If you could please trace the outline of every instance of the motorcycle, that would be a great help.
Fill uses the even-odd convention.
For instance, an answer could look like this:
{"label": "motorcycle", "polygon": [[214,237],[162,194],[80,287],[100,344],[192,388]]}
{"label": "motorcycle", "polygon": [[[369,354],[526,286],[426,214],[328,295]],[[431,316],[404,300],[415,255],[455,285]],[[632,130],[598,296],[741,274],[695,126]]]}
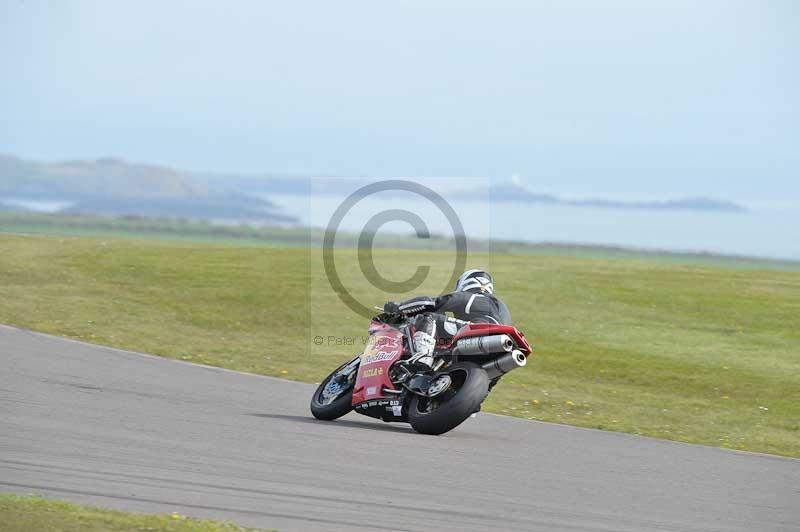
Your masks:
{"label": "motorcycle", "polygon": [[478,411],[491,389],[506,373],[525,366],[532,351],[522,332],[510,325],[465,322],[448,318],[461,327],[446,345],[437,346],[432,366],[409,361],[413,343],[413,326],[409,315],[382,313],[372,319],[369,329],[369,335],[364,351],[338,368],[322,381],[312,396],[310,408],[314,417],[321,420],[334,420],[352,411],[388,422],[408,422],[418,433],[438,435],[452,430]]}

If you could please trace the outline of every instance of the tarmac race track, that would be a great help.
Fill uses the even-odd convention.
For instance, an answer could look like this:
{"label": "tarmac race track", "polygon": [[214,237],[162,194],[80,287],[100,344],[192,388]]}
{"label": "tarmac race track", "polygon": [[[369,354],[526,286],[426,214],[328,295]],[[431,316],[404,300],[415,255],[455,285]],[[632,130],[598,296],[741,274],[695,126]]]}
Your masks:
{"label": "tarmac race track", "polygon": [[140,512],[174,512],[284,531],[349,530],[430,530],[599,531],[800,531],[800,460],[737,452],[483,414],[442,437],[416,435],[407,425],[389,425],[352,413],[337,422],[319,422],[310,417],[307,404],[314,386],[206,367],[76,342],[0,325],[0,491],[41,494],[81,503]]}

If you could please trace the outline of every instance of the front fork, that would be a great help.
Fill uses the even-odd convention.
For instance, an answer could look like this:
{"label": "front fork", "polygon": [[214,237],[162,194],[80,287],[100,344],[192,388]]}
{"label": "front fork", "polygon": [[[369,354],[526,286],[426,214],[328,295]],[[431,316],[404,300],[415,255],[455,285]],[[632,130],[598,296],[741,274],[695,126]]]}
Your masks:
{"label": "front fork", "polygon": [[359,354],[352,360],[344,366],[342,368],[333,379],[342,384],[343,383],[350,380],[351,376],[354,376],[360,364],[362,354]]}

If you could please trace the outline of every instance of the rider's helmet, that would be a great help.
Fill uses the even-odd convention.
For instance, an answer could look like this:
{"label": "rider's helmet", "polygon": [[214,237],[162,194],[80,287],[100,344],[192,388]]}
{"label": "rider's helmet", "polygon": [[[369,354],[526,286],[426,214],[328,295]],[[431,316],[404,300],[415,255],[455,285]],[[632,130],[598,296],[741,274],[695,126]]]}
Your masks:
{"label": "rider's helmet", "polygon": [[465,291],[485,292],[491,294],[493,293],[493,280],[490,274],[481,270],[474,269],[464,272],[458,279],[455,286],[455,292]]}

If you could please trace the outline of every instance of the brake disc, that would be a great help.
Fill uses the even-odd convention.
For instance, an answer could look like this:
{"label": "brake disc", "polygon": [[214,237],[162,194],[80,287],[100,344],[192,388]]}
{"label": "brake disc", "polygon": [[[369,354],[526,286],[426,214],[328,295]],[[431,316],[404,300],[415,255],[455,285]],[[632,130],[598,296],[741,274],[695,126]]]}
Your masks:
{"label": "brake disc", "polygon": [[452,379],[449,374],[442,374],[433,380],[429,386],[427,390],[427,396],[432,397],[436,396],[440,394],[448,389],[452,383]]}

